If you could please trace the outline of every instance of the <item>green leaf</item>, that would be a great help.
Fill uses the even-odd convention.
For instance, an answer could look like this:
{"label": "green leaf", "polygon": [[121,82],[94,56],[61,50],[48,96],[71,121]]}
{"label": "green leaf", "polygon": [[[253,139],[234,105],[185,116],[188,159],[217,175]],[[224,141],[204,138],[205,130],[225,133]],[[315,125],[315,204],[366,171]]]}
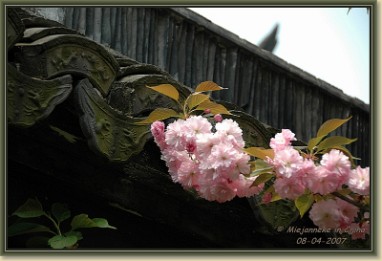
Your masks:
{"label": "green leaf", "polygon": [[63,234],[68,237],[69,236],[74,236],[76,237],[78,241],[82,239],[83,239],[82,233],[79,231],[74,231],[72,230]]}
{"label": "green leaf", "polygon": [[151,87],[147,86],[149,88],[153,90],[169,97],[176,101],[178,101],[179,97],[179,93],[178,91],[173,85],[169,84],[159,84],[161,85]]}
{"label": "green leaf", "polygon": [[194,110],[201,110],[210,109],[211,113],[214,114],[222,114],[231,115],[231,114],[223,105],[213,102],[209,100],[207,100],[203,102]]}
{"label": "green leaf", "polygon": [[104,228],[117,229],[114,227],[109,225],[106,219],[100,218],[96,218],[90,219],[87,214],[80,214],[74,217],[73,218],[71,224],[72,230],[75,230],[81,228]]}
{"label": "green leaf", "polygon": [[276,231],[280,232],[285,229],[291,224],[298,218],[299,214],[293,202],[288,200],[279,200],[266,204],[262,204],[258,206],[261,215],[264,221],[270,225],[272,232]]}
{"label": "green leaf", "polygon": [[7,231],[9,237],[14,236],[31,233],[44,232],[53,233],[54,235],[54,232],[47,227],[46,226],[34,223],[24,222],[19,222],[21,223],[16,223],[9,226]]}
{"label": "green leaf", "polygon": [[309,210],[314,201],[314,197],[313,194],[309,193],[310,194],[306,194],[302,195],[296,199],[295,200],[295,205],[297,208],[299,212],[301,217],[303,217],[305,213]]}
{"label": "green leaf", "polygon": [[95,218],[91,219],[96,223],[98,228],[102,228],[117,229],[116,227],[112,226],[109,225],[107,220],[103,218]]}
{"label": "green leaf", "polygon": [[274,202],[282,199],[280,195],[275,192],[273,192],[272,195],[271,202]]}
{"label": "green leaf", "polygon": [[74,216],[71,223],[72,230],[75,230],[79,228],[90,228],[97,227],[97,225],[93,220],[89,218],[87,214],[81,214]]}
{"label": "green leaf", "polygon": [[260,159],[256,159],[255,162],[256,169],[261,169],[268,168],[271,166],[264,161],[265,160]]}
{"label": "green leaf", "polygon": [[318,146],[318,149],[319,151],[334,147],[339,146],[346,145],[356,141],[358,139],[351,139],[341,136],[331,136],[322,141]]}
{"label": "green leaf", "polygon": [[331,119],[323,123],[319,129],[316,136],[318,137],[322,136],[325,136],[331,132],[335,130],[341,126],[352,118],[352,116],[349,117],[345,119]]}
{"label": "green leaf", "polygon": [[44,212],[41,203],[37,200],[39,199],[29,199],[12,214],[22,218],[31,218],[38,217],[44,215]]}
{"label": "green leaf", "polygon": [[149,116],[144,120],[135,123],[138,125],[143,125],[150,124],[156,121],[164,120],[173,117],[181,117],[182,115],[175,111],[171,109],[165,108],[156,108],[155,110],[151,112]]}
{"label": "green leaf", "polygon": [[265,173],[271,174],[273,169],[273,167],[271,167],[267,166],[269,167],[259,168],[258,168],[253,171],[252,172],[250,175],[252,177],[258,176]]}
{"label": "green leaf", "polygon": [[308,147],[307,147],[309,151],[312,151],[315,146],[327,135],[323,135],[325,136],[314,137],[316,138],[311,138],[308,143]]}
{"label": "green leaf", "polygon": [[56,249],[62,249],[71,247],[76,244],[78,240],[76,236],[70,236],[56,235],[48,240],[48,243],[51,248]]}
{"label": "green leaf", "polygon": [[272,159],[274,158],[274,151],[271,149],[265,149],[257,147],[248,147],[250,148],[245,148],[244,151],[245,152],[250,155],[257,158],[264,160],[268,157]]}
{"label": "green leaf", "polygon": [[214,82],[212,81],[205,81],[203,82],[202,82],[196,87],[195,92],[200,92],[215,91],[219,91],[227,88],[223,88]]}
{"label": "green leaf", "polygon": [[270,173],[263,173],[259,175],[255,180],[252,185],[253,186],[257,186],[261,184],[266,182],[274,177],[274,174]]}
{"label": "green leaf", "polygon": [[187,105],[190,110],[204,102],[208,100],[209,100],[209,96],[204,94],[196,93],[197,94],[192,94],[187,100]]}
{"label": "green leaf", "polygon": [[67,219],[71,216],[71,213],[69,209],[68,209],[66,204],[58,203],[54,203],[52,206],[51,210],[54,217],[55,217],[58,222],[61,222]]}

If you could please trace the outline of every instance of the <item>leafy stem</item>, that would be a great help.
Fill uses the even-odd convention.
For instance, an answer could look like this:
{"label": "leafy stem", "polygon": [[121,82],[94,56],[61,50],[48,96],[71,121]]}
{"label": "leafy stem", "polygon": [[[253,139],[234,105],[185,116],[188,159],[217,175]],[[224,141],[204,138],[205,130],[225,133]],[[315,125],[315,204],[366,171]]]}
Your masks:
{"label": "leafy stem", "polygon": [[56,222],[50,215],[45,212],[44,211],[44,216],[48,218],[53,224],[57,231],[57,235],[62,235],[60,228],[60,222]]}
{"label": "leafy stem", "polygon": [[56,233],[50,224],[50,227],[40,224],[26,221],[16,222],[8,227],[9,232],[8,236],[15,236],[25,234],[41,232],[46,232],[54,235],[53,237],[47,238],[45,243],[54,249],[74,249],[78,247],[78,241],[83,239],[82,234],[78,229],[89,228],[99,228],[116,229],[116,227],[109,225],[107,220],[103,218],[89,218],[87,214],[80,214],[73,217],[70,224],[71,225],[71,229],[67,231],[61,231],[60,225],[71,217],[71,213],[66,204],[58,203],[54,203],[51,208],[51,212],[44,211],[39,199],[28,199],[25,203],[18,208],[13,214],[14,215],[24,219],[32,218],[45,217],[49,219],[57,232]]}
{"label": "leafy stem", "polygon": [[194,111],[203,111],[207,109],[213,114],[223,114],[230,115],[231,113],[224,106],[220,104],[210,100],[210,96],[203,93],[214,91],[219,91],[224,89],[215,83],[211,81],[206,81],[201,83],[196,87],[195,91],[188,95],[188,97],[184,100],[179,101],[180,95],[176,87],[175,87],[170,84],[162,84],[155,86],[146,86],[150,89],[168,97],[175,101],[180,111],[169,108],[157,108],[152,111],[146,119],[136,122],[137,125],[147,125],[152,123],[156,121],[160,121],[174,117],[175,118],[187,119]]}
{"label": "leafy stem", "polygon": [[183,107],[183,111],[184,117],[185,118],[187,118],[189,113],[187,110],[187,106],[188,108],[187,104],[189,103],[187,103],[191,96],[190,94],[186,99],[183,105],[183,106],[182,106],[180,102],[178,100],[178,104],[182,107]]}

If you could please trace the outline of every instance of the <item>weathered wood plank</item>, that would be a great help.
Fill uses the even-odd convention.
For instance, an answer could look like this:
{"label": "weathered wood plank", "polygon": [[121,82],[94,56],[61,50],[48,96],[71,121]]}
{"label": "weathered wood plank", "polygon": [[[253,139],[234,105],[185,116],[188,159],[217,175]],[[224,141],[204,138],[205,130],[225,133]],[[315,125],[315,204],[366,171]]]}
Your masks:
{"label": "weathered wood plank", "polygon": [[[102,8],[102,14],[103,18],[101,26],[101,32],[102,30],[101,39],[101,43],[106,45],[109,46],[110,46],[112,40],[111,35],[111,24],[110,20],[111,16],[111,12],[110,8]],[[82,9],[84,9],[83,7]]]}
{"label": "weathered wood plank", "polygon": [[80,8],[79,13],[80,11],[79,15],[79,18],[78,27],[77,31],[81,33],[81,34],[85,34],[86,30],[86,8]]}
{"label": "weathered wood plank", "polygon": [[[86,8],[86,25],[85,32],[88,37],[93,40],[94,40],[94,8],[88,8],[90,7]],[[68,16],[68,15],[64,18],[69,19]],[[115,43],[114,40],[113,43]],[[114,23],[115,25],[115,20]],[[71,28],[73,27],[68,27]],[[114,37],[113,39],[115,39]]]}

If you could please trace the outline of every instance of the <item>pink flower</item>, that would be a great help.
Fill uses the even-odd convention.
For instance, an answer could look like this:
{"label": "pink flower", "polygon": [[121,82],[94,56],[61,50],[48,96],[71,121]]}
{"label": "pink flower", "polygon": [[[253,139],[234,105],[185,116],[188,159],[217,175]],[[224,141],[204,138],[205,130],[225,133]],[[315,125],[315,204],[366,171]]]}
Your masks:
{"label": "pink flower", "polygon": [[309,215],[312,220],[314,224],[321,228],[327,229],[340,228],[342,232],[346,232],[349,233],[349,228],[355,223],[353,223],[358,214],[359,209],[355,206],[341,199],[335,198],[337,199],[331,199],[324,201],[320,201],[314,204],[313,205]]}
{"label": "pink flower", "polygon": [[305,190],[305,185],[302,179],[298,178],[300,177],[295,178],[291,177],[292,178],[277,178],[274,184],[275,191],[281,198],[294,200],[295,199],[304,194]]}
{"label": "pink flower", "polygon": [[161,159],[165,161],[168,168],[169,168],[169,172],[174,182],[178,182],[178,170],[183,162],[191,160],[190,157],[186,151],[179,151],[172,149],[166,149],[162,151],[162,154]]}
{"label": "pink flower", "polygon": [[165,149],[167,145],[166,146],[165,139],[165,134],[164,129],[165,131],[165,126],[163,122],[159,121],[155,121],[151,126],[151,132],[157,145],[158,145],[161,150]]}
{"label": "pink flower", "polygon": [[296,176],[301,180],[304,185],[305,188],[308,188],[312,182],[316,182],[311,180],[314,177],[317,170],[317,166],[315,164],[313,160],[304,158],[299,170]]}
{"label": "pink flower", "polygon": [[350,173],[351,173],[351,164],[348,157],[341,152],[341,151],[334,149],[333,148],[330,152],[323,155],[321,160],[320,163],[327,171],[338,174],[337,175],[339,180],[339,184],[338,185],[340,186],[348,181]]}
{"label": "pink flower", "polygon": [[310,191],[314,193],[318,193],[322,195],[328,194],[333,192],[336,191],[339,186],[340,182],[339,181],[339,177],[336,172],[331,172],[329,171],[325,168],[321,166],[317,166],[314,172],[309,175],[305,181],[306,185],[310,190]]}
{"label": "pink flower", "polygon": [[275,152],[278,151],[283,150],[287,147],[291,145],[291,141],[296,140],[295,135],[296,134],[292,133],[289,129],[282,129],[282,131],[281,133],[277,133],[274,138],[271,138],[270,142],[270,146]]}
{"label": "pink flower", "polygon": [[355,206],[345,201],[340,199],[336,199],[337,206],[340,212],[340,216],[339,225],[340,228],[345,228],[349,226],[354,220],[357,216],[359,209]]}
{"label": "pink flower", "polygon": [[191,154],[195,153],[196,149],[196,145],[197,147],[196,143],[195,138],[190,138],[188,139],[187,139],[185,148],[187,152]]}
{"label": "pink flower", "polygon": [[352,170],[347,184],[352,191],[362,195],[369,195],[370,191],[369,192],[370,186],[370,178],[369,167],[363,168],[359,166],[357,166],[357,168]]}
{"label": "pink flower", "polygon": [[188,118],[187,118],[185,122],[185,131],[186,131],[185,135],[188,137],[194,137],[199,134],[211,133],[212,126],[210,122],[205,118],[201,116],[192,116]]}
{"label": "pink flower", "polygon": [[370,234],[370,224],[367,220],[367,222],[357,223],[352,223],[345,231],[352,236],[352,240],[361,239],[365,240],[366,234]]}
{"label": "pink flower", "polygon": [[338,210],[337,203],[335,200],[331,199],[327,200],[322,200],[317,202],[313,204],[309,214],[310,219],[312,220],[314,224],[320,228],[325,229],[331,229],[338,228],[341,215],[340,211]]}
{"label": "pink flower", "polygon": [[239,152],[235,154],[235,158],[234,163],[235,170],[242,174],[250,174],[251,171],[249,161],[250,161],[250,157],[248,154]]}
{"label": "pink flower", "polygon": [[220,139],[213,133],[208,133],[204,134],[199,134],[196,140],[196,146],[197,148],[196,153],[195,151],[197,157],[202,159],[208,157],[211,153],[212,148],[217,144],[220,143]]}
{"label": "pink flower", "polygon": [[289,178],[298,173],[303,163],[304,162],[302,157],[297,150],[296,150],[291,147],[288,147],[283,150],[277,151],[273,160],[269,160],[268,163],[269,163],[275,167],[276,172],[278,176]]}
{"label": "pink flower", "polygon": [[217,123],[215,127],[216,129],[216,134],[222,134],[224,139],[225,135],[229,140],[233,142],[233,145],[242,148],[244,147],[245,143],[242,136],[242,130],[239,126],[237,122],[232,120],[233,119],[226,119],[221,122]]}
{"label": "pink flower", "polygon": [[197,163],[191,160],[187,160],[182,162],[176,172],[177,174],[177,180],[184,188],[189,189],[193,188],[197,186],[198,186],[198,178],[199,172]]}
{"label": "pink flower", "polygon": [[[234,180],[238,179],[239,175],[242,174],[249,174],[250,172],[250,166],[249,164],[250,156],[244,153],[234,150],[232,150],[232,158],[228,161],[226,165],[218,164],[213,164],[216,171],[214,178],[218,176],[222,177],[227,178]],[[213,161],[217,160],[211,155],[211,157],[207,159],[211,161]],[[208,165],[212,166],[211,164]],[[204,163],[203,160],[202,163]]]}
{"label": "pink flower", "polygon": [[318,193],[322,195],[334,192],[338,189],[348,180],[351,169],[350,166],[350,162],[344,154],[338,150],[332,150],[328,153],[324,154],[321,160],[321,165],[317,166],[314,172],[307,176],[306,177],[306,184],[309,189],[314,193]]}
{"label": "pink flower", "polygon": [[232,200],[236,195],[235,191],[230,188],[229,183],[230,181],[226,179],[220,178],[216,179],[212,182],[202,183],[200,186],[198,191],[202,197],[210,201],[216,201],[220,203],[221,203]]}
{"label": "pink flower", "polygon": [[167,128],[165,135],[165,140],[167,145],[179,151],[181,151],[185,149],[186,141],[185,133],[186,133],[185,121],[180,119],[178,120],[173,122],[168,125]]}
{"label": "pink flower", "polygon": [[232,146],[228,146],[225,144],[220,143],[216,145],[212,148],[210,157],[208,159],[209,163],[211,167],[216,169],[221,168],[229,168],[234,161],[235,157],[235,154],[238,152]]}
{"label": "pink flower", "polygon": [[250,197],[256,195],[260,193],[264,186],[264,184],[261,184],[257,186],[252,186],[257,177],[246,178],[244,175],[240,174],[237,179],[234,180],[230,185],[231,188],[235,191],[237,196],[240,197]]}

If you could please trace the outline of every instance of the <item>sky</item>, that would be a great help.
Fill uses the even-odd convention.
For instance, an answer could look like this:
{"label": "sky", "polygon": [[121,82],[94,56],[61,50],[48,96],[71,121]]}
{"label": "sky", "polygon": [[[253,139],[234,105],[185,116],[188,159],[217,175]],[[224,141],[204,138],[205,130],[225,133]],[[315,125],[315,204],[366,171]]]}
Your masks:
{"label": "sky", "polygon": [[189,8],[200,14],[212,22],[232,32],[242,38],[254,44],[258,44],[274,27],[278,22],[278,43],[273,52],[277,56],[286,61],[342,90],[348,95],[357,98],[370,105],[370,14],[365,7],[352,8],[344,7],[309,7],[305,8],[299,7],[294,8],[290,7],[239,7],[230,8],[226,7],[202,8]]}

